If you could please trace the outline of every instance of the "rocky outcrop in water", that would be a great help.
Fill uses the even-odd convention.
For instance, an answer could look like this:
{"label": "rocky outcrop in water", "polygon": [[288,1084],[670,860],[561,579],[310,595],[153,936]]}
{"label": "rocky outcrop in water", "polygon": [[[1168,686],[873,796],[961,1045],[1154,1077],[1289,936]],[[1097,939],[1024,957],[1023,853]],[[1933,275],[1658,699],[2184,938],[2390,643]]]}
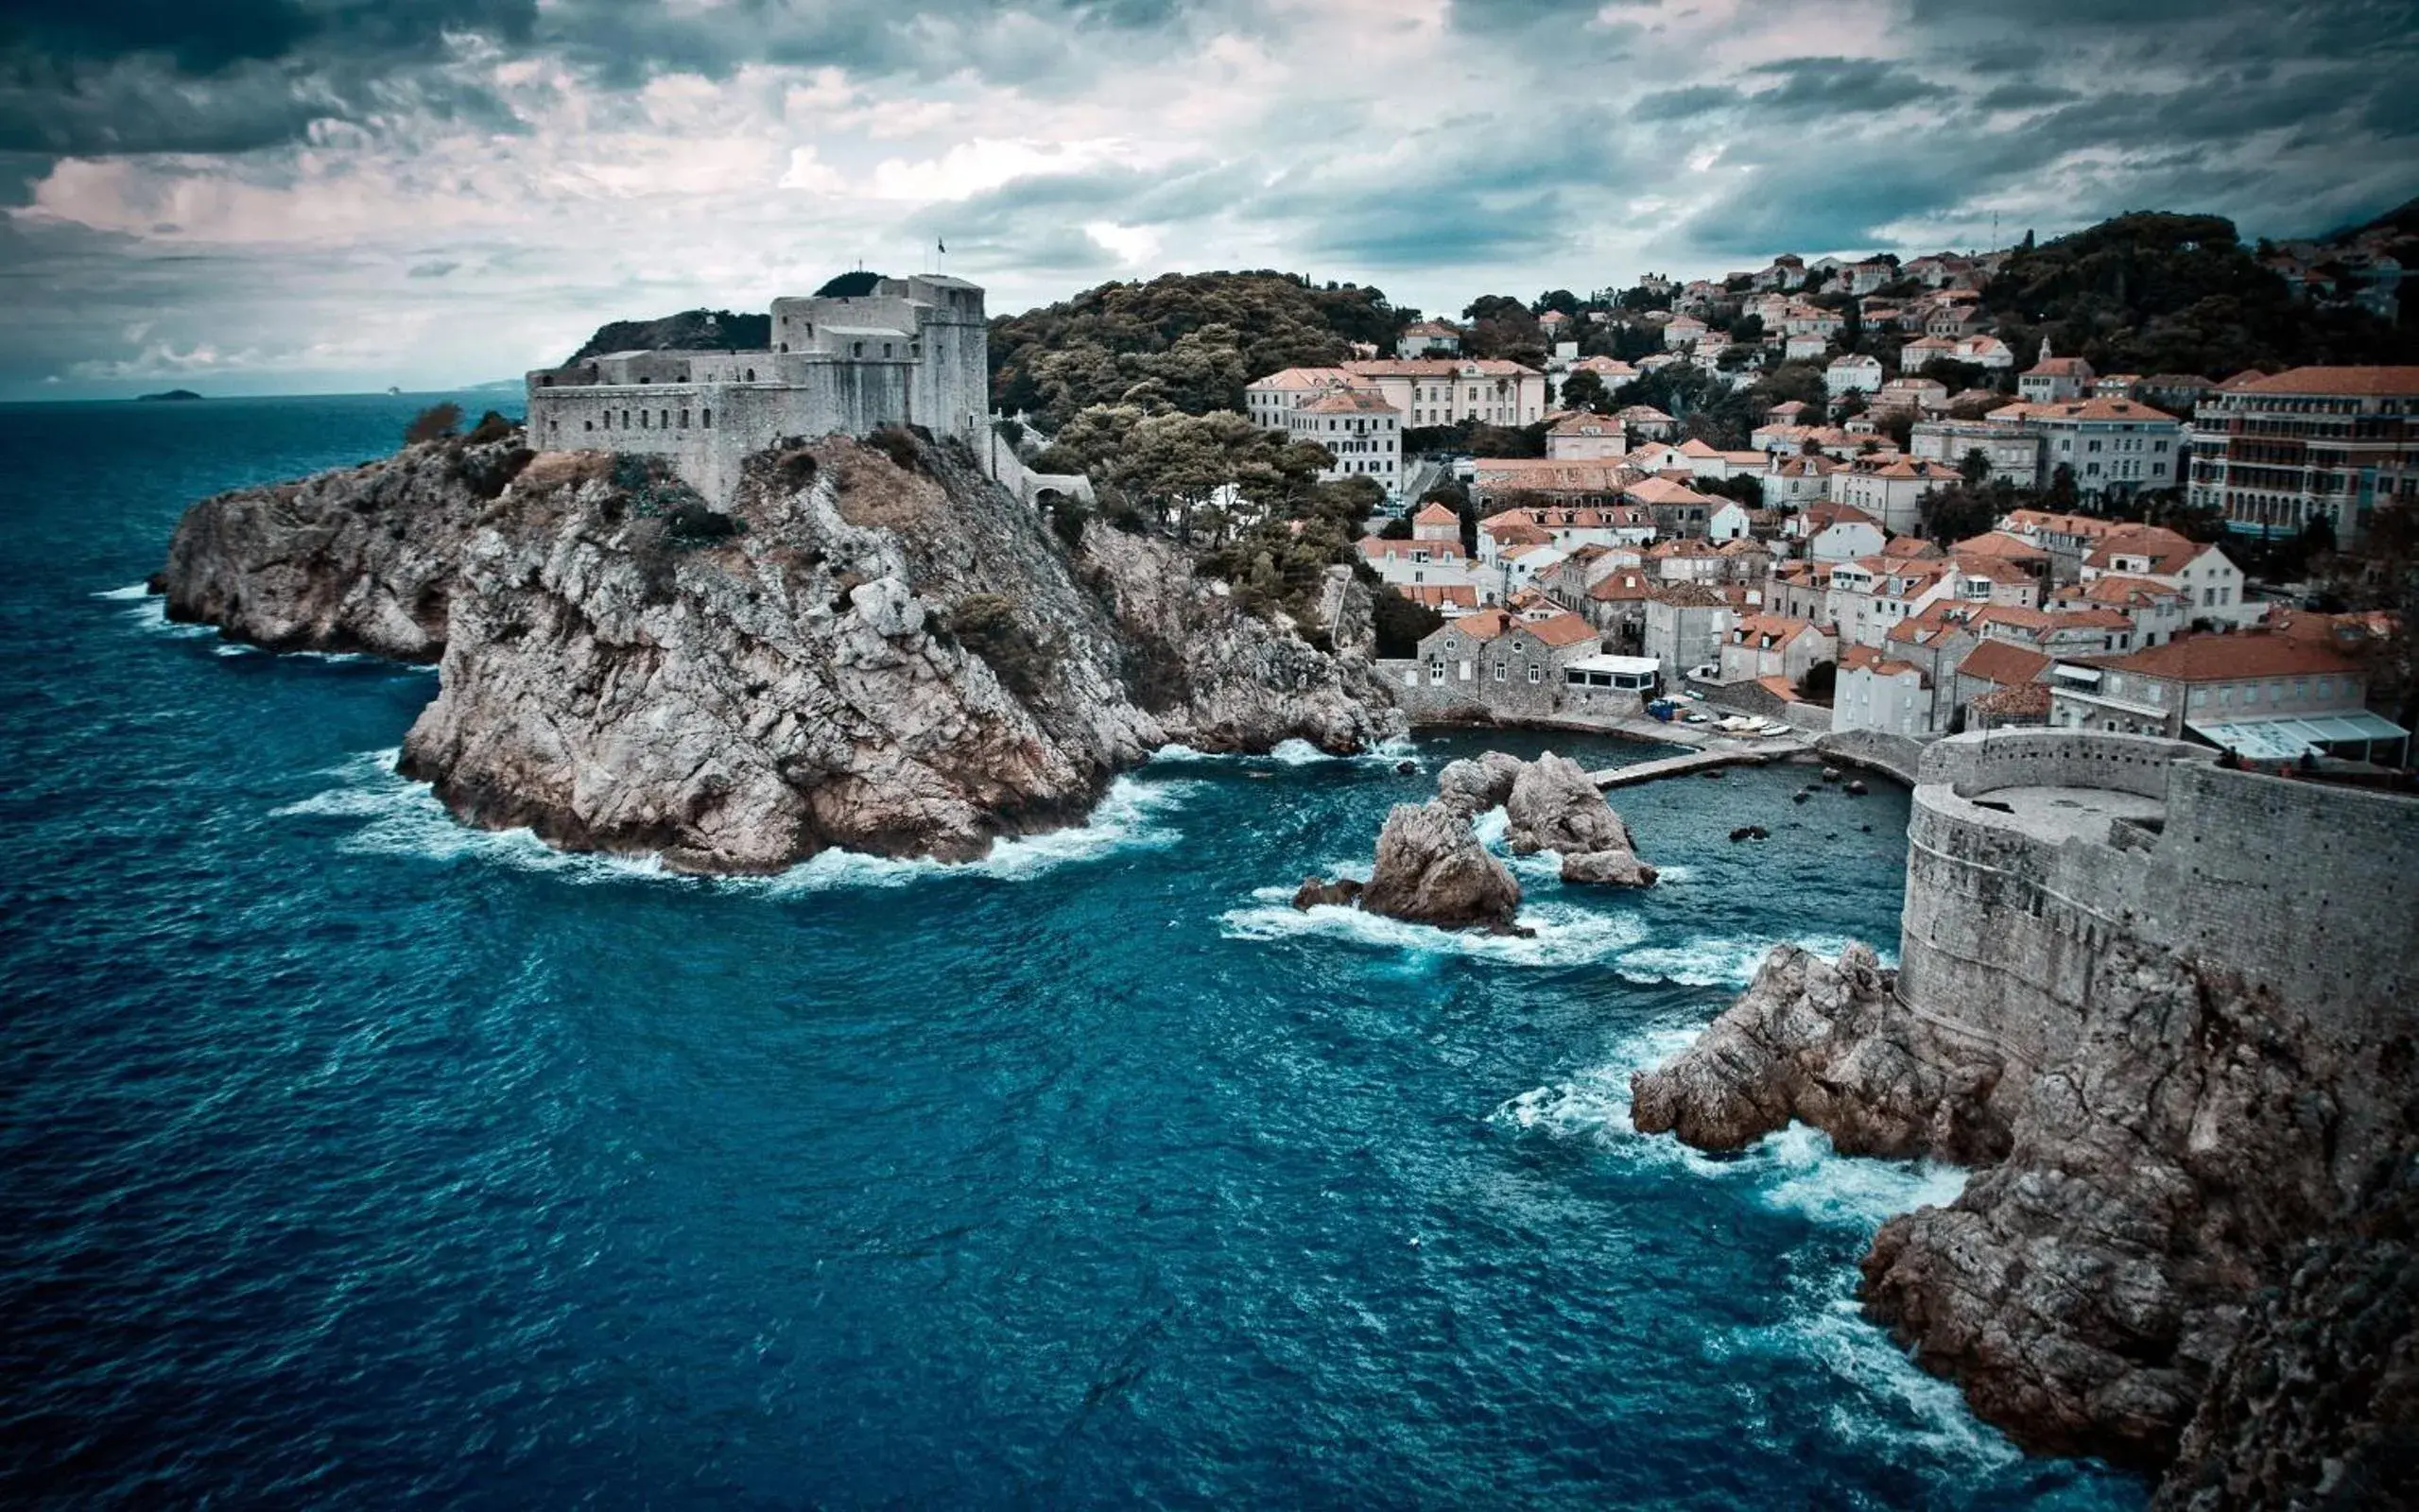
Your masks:
{"label": "rocky outcrop in water", "polygon": [[[1797,1117],[1827,1131],[1843,1152],[1944,1158],[1983,1166],[1953,1205],[1901,1215],[1884,1226],[1863,1263],[1865,1306],[1932,1370],[1957,1378],[1977,1411],[2036,1450],[2096,1453],[2142,1468],[2168,1465],[2196,1410],[2209,1426],[2186,1443],[2179,1485],[2210,1457],[2247,1476],[2274,1456],[2249,1428],[2250,1409],[2210,1407],[2227,1390],[2239,1404],[2276,1389],[2276,1335],[2307,1343],[2289,1308],[2261,1345],[2248,1326],[2261,1290],[2293,1275],[2295,1253],[2395,1166],[2412,1111],[2395,1091],[2410,1046],[2380,1046],[2346,1061],[2272,996],[2120,937],[2101,963],[2090,1012],[2068,1050],[2037,1068],[2014,1065],[1934,1025],[1900,1002],[1869,951],[1853,947],[1835,966],[1790,946],[1775,950],[1750,988],[1686,1053],[1633,1080],[1636,1125],[1710,1149],[1735,1149]],[[2377,1379],[2401,1379],[2376,1351],[2411,1349],[2401,1314],[2388,1306],[2359,1352]],[[2367,1275],[2400,1263],[2372,1255]]]}
{"label": "rocky outcrop in water", "polygon": [[1447,928],[1512,930],[1522,894],[1516,881],[1476,835],[1472,820],[1498,806],[1506,808],[1508,845],[1520,855],[1551,849],[1561,853],[1564,883],[1639,886],[1652,885],[1656,872],[1634,855],[1627,828],[1576,764],[1548,752],[1530,764],[1501,752],[1491,751],[1450,763],[1438,775],[1438,798],[1427,803],[1394,806],[1378,840],[1376,868],[1365,890],[1348,893],[1356,884],[1308,878],[1294,896],[1296,908],[1352,902],[1370,911]]}
{"label": "rocky outcrop in water", "polygon": [[1578,764],[1549,751],[1521,766],[1504,801],[1507,819],[1507,843],[1516,855],[1551,850],[1562,857],[1562,880],[1567,884],[1645,886],[1653,885],[1658,873],[1636,857],[1628,829]]}
{"label": "rocky outcrop in water", "polygon": [[1374,875],[1358,900],[1367,911],[1449,929],[1479,928],[1496,932],[1512,932],[1522,896],[1517,882],[1477,838],[1467,816],[1440,800],[1422,804],[1398,804],[1391,809],[1378,840]]}
{"label": "rocky outcrop in water", "polygon": [[1685,1143],[1710,1150],[1737,1150],[1798,1119],[1826,1130],[1842,1153],[1900,1158],[1931,1155],[1972,1162],[1995,1159],[2007,1149],[2008,1133],[1988,1104],[2000,1069],[1994,1060],[1965,1057],[1942,1044],[1894,999],[1892,976],[1869,946],[1852,943],[1835,963],[1794,945],[1778,946],[1764,960],[1749,988],[1685,1050],[1661,1068],[1633,1076],[1633,1120],[1643,1133],[1673,1132]]}
{"label": "rocky outcrop in water", "polygon": [[363,649],[441,662],[441,692],[406,738],[404,764],[469,823],[534,831],[566,848],[660,854],[678,868],[723,872],[775,870],[834,845],[881,853],[972,858],[998,836],[1075,822],[1118,771],[1169,742],[1207,750],[1255,750],[1296,737],[1340,753],[1401,728],[1363,658],[1329,656],[1291,630],[1244,611],[1169,543],[1092,525],[1072,556],[1037,518],[950,450],[893,432],[878,447],[836,438],[755,457],[724,514],[633,459],[593,454],[527,455],[517,442],[426,444],[369,467],[203,501],[181,521],[161,580],[172,613],[277,648]]}
{"label": "rocky outcrop in water", "polygon": [[1446,765],[1439,773],[1438,799],[1470,818],[1505,805],[1526,764],[1505,752],[1488,751],[1476,758],[1460,759]]}

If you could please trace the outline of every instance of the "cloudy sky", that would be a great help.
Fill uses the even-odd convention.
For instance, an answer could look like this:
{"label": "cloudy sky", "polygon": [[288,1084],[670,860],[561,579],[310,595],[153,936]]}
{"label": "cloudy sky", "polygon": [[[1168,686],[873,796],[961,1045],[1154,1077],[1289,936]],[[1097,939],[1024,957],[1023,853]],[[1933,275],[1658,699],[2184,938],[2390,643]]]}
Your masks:
{"label": "cloudy sky", "polygon": [[987,284],[997,314],[1103,281],[1181,268],[1274,266],[1381,285],[1398,303],[1456,311],[1472,296],[1747,267],[1778,251],[1926,250],[2062,231],[2131,207],[2210,210],[2273,236],[2319,232],[2419,195],[2419,0],[8,0],[0,14],[0,258],[9,313],[0,399],[117,395],[176,383],[220,394],[436,387],[504,377],[567,353],[598,321],[710,303],[752,310],[853,265],[913,271],[945,236],[948,271]]}

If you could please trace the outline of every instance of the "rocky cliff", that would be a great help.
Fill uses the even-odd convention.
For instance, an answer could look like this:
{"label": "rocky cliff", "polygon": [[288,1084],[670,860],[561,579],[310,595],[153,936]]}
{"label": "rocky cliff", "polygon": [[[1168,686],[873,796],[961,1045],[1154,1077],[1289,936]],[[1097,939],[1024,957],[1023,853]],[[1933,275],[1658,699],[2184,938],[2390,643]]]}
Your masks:
{"label": "rocky cliff", "polygon": [[441,663],[441,693],[407,734],[403,763],[469,823],[528,827],[565,848],[655,853],[682,868],[738,873],[779,868],[830,847],[958,859],[980,854],[995,836],[1065,824],[1086,812],[1113,774],[1171,741],[1211,750],[1261,749],[1293,737],[1341,752],[1400,728],[1364,658],[1323,654],[1291,629],[1244,612],[1169,544],[1092,524],[1074,553],[959,455],[900,431],[869,444],[834,438],[753,457],[727,514],[716,514],[661,472],[601,454],[529,455],[515,437],[491,444],[432,443],[362,468],[205,500],[181,521],[160,579],[171,613],[274,648],[357,649]]}
{"label": "rocky cliff", "polygon": [[[1932,1369],[1958,1379],[1978,1412],[2037,1450],[2096,1453],[2145,1469],[2175,1465],[2174,1486],[2192,1486],[2207,1463],[2219,1485],[2263,1458],[2252,1436],[2281,1431],[2240,1399],[2277,1391],[2279,1340],[2305,1349],[2290,1321],[2253,1326],[2263,1291],[2293,1277],[2310,1234],[2335,1232],[2359,1248],[2343,1215],[2395,1180],[2413,1122],[2409,1042],[2341,1051],[2274,996],[2160,949],[2118,937],[2097,974],[2090,1010],[2071,1047],[2035,1067],[2012,1062],[1909,1008],[1863,946],[1832,964],[1789,948],[1774,952],[1751,988],[1686,1053],[1633,1082],[1637,1125],[1711,1149],[1737,1148],[1796,1117],[1827,1130],[1846,1152],[1944,1158],[1983,1166],[1955,1204],[1899,1216],[1883,1227],[1863,1264],[1865,1305]],[[2407,1388],[2410,1348],[2408,1297],[2343,1353],[2396,1357]],[[2355,1263],[2367,1281],[2307,1281],[2378,1295],[2378,1270],[2409,1286],[2407,1252]],[[2289,1505],[2257,1498],[2190,1502],[2195,1506]],[[2341,1401],[2337,1435],[2367,1407]]]}

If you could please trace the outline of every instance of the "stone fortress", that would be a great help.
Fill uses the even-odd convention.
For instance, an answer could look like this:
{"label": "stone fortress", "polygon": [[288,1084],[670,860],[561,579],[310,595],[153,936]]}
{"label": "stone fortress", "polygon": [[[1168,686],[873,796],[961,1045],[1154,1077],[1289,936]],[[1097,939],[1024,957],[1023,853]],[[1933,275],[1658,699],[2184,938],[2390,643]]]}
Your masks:
{"label": "stone fortress", "polygon": [[617,452],[665,457],[681,478],[716,504],[729,501],[744,457],[786,437],[860,436],[890,423],[923,425],[937,438],[958,437],[992,459],[994,476],[1016,467],[1012,454],[988,443],[988,338],[983,289],[965,281],[938,275],[875,279],[868,294],[775,299],[770,309],[771,348],[762,351],[635,351],[603,354],[526,375],[529,444],[541,450]]}
{"label": "stone fortress", "polygon": [[1950,1039],[1990,1051],[2029,1071],[2063,1057],[2082,1028],[2103,961],[2120,938],[2163,948],[2271,992],[2344,1044],[2410,1033],[2419,1009],[2419,799],[2220,766],[2208,747],[2151,737],[2082,730],[2007,730],[1948,738],[1923,752],[1910,817],[1898,995],[1903,1005]]}

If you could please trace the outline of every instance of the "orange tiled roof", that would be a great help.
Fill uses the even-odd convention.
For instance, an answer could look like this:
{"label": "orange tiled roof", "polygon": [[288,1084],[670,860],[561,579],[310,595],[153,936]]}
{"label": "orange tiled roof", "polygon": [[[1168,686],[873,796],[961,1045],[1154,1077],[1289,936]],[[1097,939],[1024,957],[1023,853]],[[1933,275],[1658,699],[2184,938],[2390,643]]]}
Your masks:
{"label": "orange tiled roof", "polygon": [[2188,682],[2314,674],[2350,673],[2356,665],[2327,646],[2299,638],[2255,631],[2228,634],[2203,634],[2180,637],[2165,644],[2120,656],[2091,659],[2087,664]]}

